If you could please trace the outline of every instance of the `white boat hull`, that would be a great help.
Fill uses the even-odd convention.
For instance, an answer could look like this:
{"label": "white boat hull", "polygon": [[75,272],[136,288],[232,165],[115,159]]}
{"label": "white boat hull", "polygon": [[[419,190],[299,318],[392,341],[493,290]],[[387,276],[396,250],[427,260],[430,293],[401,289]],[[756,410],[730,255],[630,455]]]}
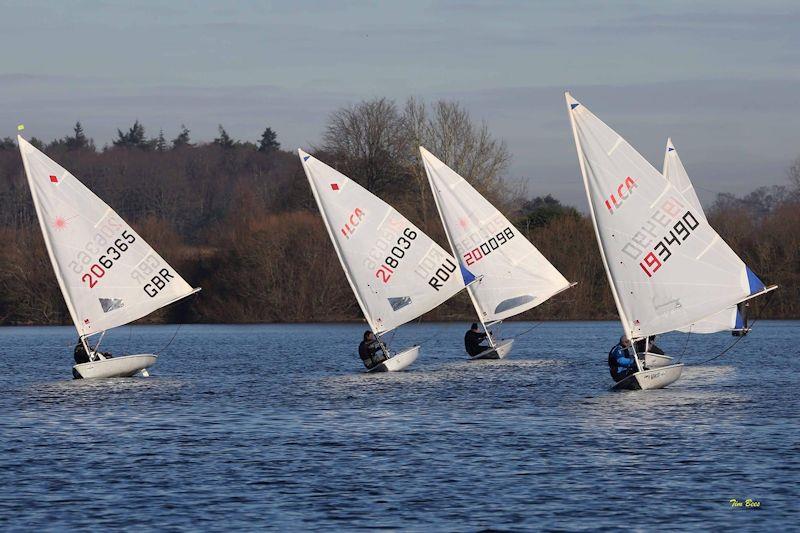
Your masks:
{"label": "white boat hull", "polygon": [[496,360],[505,358],[511,350],[515,339],[508,339],[506,340],[501,340],[494,348],[490,348],[474,356],[470,357],[470,360],[487,359],[492,359]]}
{"label": "white boat hull", "polygon": [[647,352],[644,358],[645,367],[649,369],[661,368],[673,364],[673,358],[669,356]]}
{"label": "white boat hull", "polygon": [[684,365],[680,363],[652,369],[639,371],[616,383],[611,390],[646,390],[663,388],[676,381],[680,376]]}
{"label": "white boat hull", "polygon": [[368,370],[366,372],[395,372],[403,370],[414,362],[419,357],[420,351],[420,346],[414,346],[395,354],[392,357]]}
{"label": "white boat hull", "polygon": [[77,379],[113,378],[122,377],[130,377],[143,370],[153,365],[157,359],[157,355],[147,354],[139,354],[126,356],[114,357],[103,360],[78,364],[73,366],[73,376]]}

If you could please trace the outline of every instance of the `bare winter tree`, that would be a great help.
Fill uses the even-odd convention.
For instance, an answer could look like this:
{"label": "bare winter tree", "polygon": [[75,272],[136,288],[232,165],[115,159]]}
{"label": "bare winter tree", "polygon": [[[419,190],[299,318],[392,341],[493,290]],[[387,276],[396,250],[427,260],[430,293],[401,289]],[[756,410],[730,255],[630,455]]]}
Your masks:
{"label": "bare winter tree", "polygon": [[331,161],[339,170],[360,183],[373,192],[379,192],[395,179],[402,178],[405,171],[404,161],[407,150],[407,140],[403,127],[403,122],[394,102],[385,98],[380,98],[361,102],[353,106],[335,111],[330,117],[319,150],[326,152]]}
{"label": "bare winter tree", "polygon": [[493,138],[488,129],[486,123],[476,123],[465,108],[456,102],[440,100],[429,107],[422,101],[411,97],[406,103],[403,115],[403,120],[411,148],[409,156],[410,172],[416,183],[420,192],[420,201],[424,207],[428,201],[427,180],[424,169],[419,159],[418,147],[423,146],[461,175],[481,192],[490,196],[496,201],[505,199],[506,191],[502,176],[507,168],[510,157],[504,142]]}
{"label": "bare winter tree", "polygon": [[798,157],[792,164],[788,170],[788,175],[789,181],[795,195],[800,196],[800,157]]}

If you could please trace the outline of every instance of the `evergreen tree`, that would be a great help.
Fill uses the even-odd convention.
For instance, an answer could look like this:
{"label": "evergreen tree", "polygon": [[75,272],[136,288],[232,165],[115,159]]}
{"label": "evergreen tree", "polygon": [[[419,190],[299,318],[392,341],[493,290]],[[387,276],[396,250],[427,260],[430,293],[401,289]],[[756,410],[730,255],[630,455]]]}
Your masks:
{"label": "evergreen tree", "polygon": [[16,142],[13,138],[9,137],[4,137],[6,138],[0,139],[0,150],[16,150],[17,146]]}
{"label": "evergreen tree", "polygon": [[191,146],[190,139],[190,130],[183,124],[181,124],[181,130],[179,134],[176,138],[172,140],[172,145],[173,149],[185,146]]}
{"label": "evergreen tree", "polygon": [[264,131],[261,138],[259,142],[258,151],[263,152],[269,152],[280,149],[280,144],[277,140],[277,135],[272,128],[268,127]]}
{"label": "evergreen tree", "polygon": [[160,129],[159,136],[155,139],[154,144],[156,150],[163,153],[167,148],[167,144],[166,140],[164,136],[163,129]]}
{"label": "evergreen tree", "polygon": [[218,145],[224,148],[232,148],[236,143],[227,133],[221,124],[218,127],[219,137],[215,138],[213,142]]}
{"label": "evergreen tree", "polygon": [[35,137],[31,137],[29,140],[29,143],[38,149],[42,151],[46,150],[45,149],[45,143],[39,139]]}
{"label": "evergreen tree", "polygon": [[77,121],[74,127],[74,135],[65,138],[65,143],[68,150],[74,150],[85,149],[90,146],[90,141],[85,134],[80,121]]}
{"label": "evergreen tree", "polygon": [[125,133],[118,129],[118,138],[112,142],[114,146],[129,147],[133,147],[145,149],[151,148],[153,143],[145,138],[145,130],[143,125],[137,120],[136,120],[133,126]]}

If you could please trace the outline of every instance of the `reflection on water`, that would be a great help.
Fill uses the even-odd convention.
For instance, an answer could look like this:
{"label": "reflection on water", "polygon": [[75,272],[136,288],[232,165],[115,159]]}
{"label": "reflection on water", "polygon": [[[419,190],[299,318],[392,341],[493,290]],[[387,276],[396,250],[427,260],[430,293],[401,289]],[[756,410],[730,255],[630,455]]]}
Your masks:
{"label": "reflection on water", "polygon": [[[146,379],[69,380],[73,332],[67,328],[0,328],[3,373],[0,378],[0,524],[23,529],[101,527],[166,529],[345,528],[373,527],[447,530],[564,528],[591,529],[629,524],[633,512],[641,529],[706,527],[781,530],[797,506],[800,454],[797,424],[798,322],[763,322],[732,351],[709,366],[687,366],[681,379],[667,390],[611,393],[605,355],[620,332],[614,323],[547,323],[518,339],[509,360],[466,362],[461,345],[465,325],[431,324],[401,328],[392,341],[396,349],[424,340],[422,356],[406,373],[365,375],[355,354],[362,325],[185,326]],[[103,346],[117,353],[156,351],[173,337],[174,326],[128,328],[108,334]],[[659,342],[666,349],[690,364],[720,352],[733,339],[724,335],[696,336],[672,335]],[[726,503],[731,498],[761,500],[762,511],[732,511]],[[505,324],[505,335],[528,330],[531,324]]]}

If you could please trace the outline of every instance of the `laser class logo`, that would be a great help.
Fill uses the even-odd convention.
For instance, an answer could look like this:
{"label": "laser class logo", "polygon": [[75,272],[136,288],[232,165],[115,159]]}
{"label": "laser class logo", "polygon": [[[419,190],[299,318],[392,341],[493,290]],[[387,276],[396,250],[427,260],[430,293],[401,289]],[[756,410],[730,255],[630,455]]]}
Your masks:
{"label": "laser class logo", "polygon": [[358,226],[365,215],[364,211],[360,208],[356,208],[349,216],[348,220],[340,230],[344,237],[348,239],[354,234]]}
{"label": "laser class logo", "polygon": [[610,213],[612,214],[621,207],[622,203],[626,200],[637,186],[636,180],[635,180],[629,176],[617,187],[616,195],[613,193],[609,195],[608,199],[605,200],[605,205]]}

